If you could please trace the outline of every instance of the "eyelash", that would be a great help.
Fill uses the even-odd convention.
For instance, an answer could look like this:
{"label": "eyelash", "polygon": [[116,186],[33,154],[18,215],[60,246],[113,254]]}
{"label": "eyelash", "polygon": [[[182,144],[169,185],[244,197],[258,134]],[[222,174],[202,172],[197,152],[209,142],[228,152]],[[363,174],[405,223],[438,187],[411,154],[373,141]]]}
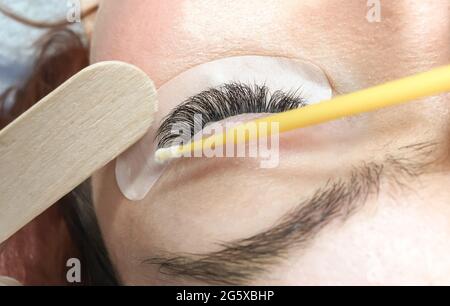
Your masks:
{"label": "eyelash", "polygon": [[[249,85],[241,83],[228,83],[216,88],[211,88],[189,98],[184,102],[175,108],[170,114],[166,116],[157,132],[156,140],[159,148],[170,146],[172,140],[180,137],[180,135],[172,132],[172,125],[176,124],[185,131],[190,131],[190,138],[194,137],[194,131],[202,129],[209,123],[216,122],[231,117],[247,113],[276,113],[298,108],[307,105],[306,100],[302,95],[301,90],[292,91],[287,93],[280,90],[270,93],[269,88],[264,85]],[[193,119],[195,114],[201,114],[202,122],[197,122]]]}

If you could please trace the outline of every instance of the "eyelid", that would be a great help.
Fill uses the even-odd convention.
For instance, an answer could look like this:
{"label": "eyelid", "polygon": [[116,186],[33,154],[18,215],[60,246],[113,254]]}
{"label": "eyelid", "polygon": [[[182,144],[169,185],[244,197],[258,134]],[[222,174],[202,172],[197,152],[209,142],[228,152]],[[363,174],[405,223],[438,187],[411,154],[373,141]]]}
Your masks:
{"label": "eyelid", "polygon": [[[303,96],[301,88],[287,93],[279,90],[275,91],[270,90],[266,85],[234,83],[223,84],[216,88],[211,88],[189,98],[184,102],[175,108],[163,121],[156,134],[156,140],[159,148],[171,146],[171,140],[189,137],[183,141],[189,141],[192,137],[209,123],[221,121],[227,118],[245,114],[270,113],[275,113],[282,112],[307,105],[306,100]],[[183,131],[183,135],[179,135],[172,130]]]}
{"label": "eyelid", "polygon": [[273,91],[278,90],[289,92],[298,88],[300,83],[302,86],[302,91],[309,102],[316,102],[324,100],[331,97],[332,91],[328,77],[321,68],[310,62],[279,57],[255,56],[240,56],[236,57],[226,58],[203,64],[190,69],[173,78],[158,89],[158,94],[163,108],[167,105],[165,114],[169,113],[172,108],[193,96],[209,88],[214,88],[226,83],[237,82],[248,84],[264,84]]}
{"label": "eyelid", "polygon": [[[295,90],[301,85],[302,94],[308,104],[331,98],[332,90],[329,82],[322,69],[312,63],[301,60],[290,59],[281,57],[255,56],[239,56],[217,60],[194,67],[174,78],[160,87],[158,91],[159,111],[155,122],[159,121],[177,105],[189,98],[208,89],[232,82],[238,82],[246,84],[264,84],[273,91],[280,90],[287,93]],[[163,166],[155,163],[154,158],[156,129],[152,128],[141,140],[116,160],[116,179],[120,190],[126,198],[137,201],[143,199],[157,181],[164,170]]]}

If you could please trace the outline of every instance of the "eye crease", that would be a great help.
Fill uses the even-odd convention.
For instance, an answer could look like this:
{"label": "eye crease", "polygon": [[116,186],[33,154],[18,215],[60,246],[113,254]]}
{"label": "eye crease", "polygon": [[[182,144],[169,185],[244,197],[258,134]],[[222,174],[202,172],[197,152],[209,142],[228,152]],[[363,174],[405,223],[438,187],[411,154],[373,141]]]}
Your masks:
{"label": "eye crease", "polygon": [[[207,124],[220,121],[227,118],[243,114],[254,113],[277,113],[301,107],[307,105],[306,100],[302,93],[301,88],[288,92],[277,90],[272,93],[267,85],[248,85],[243,83],[231,82],[215,88],[211,88],[189,98],[184,102],[178,106],[168,115],[163,120],[156,134],[156,140],[159,148],[167,147],[171,145],[171,141],[181,136],[171,130],[175,124],[192,138],[196,130],[203,129]],[[199,113],[201,117],[197,116]]]}

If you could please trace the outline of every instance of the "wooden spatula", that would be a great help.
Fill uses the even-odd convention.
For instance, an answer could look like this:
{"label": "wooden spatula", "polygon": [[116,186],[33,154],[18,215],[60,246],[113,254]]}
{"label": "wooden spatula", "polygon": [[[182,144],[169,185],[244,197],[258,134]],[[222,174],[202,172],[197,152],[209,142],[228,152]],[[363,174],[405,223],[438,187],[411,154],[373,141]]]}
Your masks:
{"label": "wooden spatula", "polygon": [[131,65],[119,62],[103,62],[91,66],[81,71],[35,105],[0,132],[0,243],[5,240],[90,176],[95,171],[112,160],[143,136],[152,123],[157,108],[156,93],[153,83],[142,71]]}

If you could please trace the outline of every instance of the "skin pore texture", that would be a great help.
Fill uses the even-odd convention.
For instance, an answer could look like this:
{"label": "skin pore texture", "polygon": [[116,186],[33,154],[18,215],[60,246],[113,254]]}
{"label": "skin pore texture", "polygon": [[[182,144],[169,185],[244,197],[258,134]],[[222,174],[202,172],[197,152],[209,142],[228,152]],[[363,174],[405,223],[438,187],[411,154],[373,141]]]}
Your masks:
{"label": "skin pore texture", "polygon": [[[440,95],[404,105],[291,132],[280,137],[280,165],[273,169],[259,169],[255,159],[181,159],[170,164],[143,200],[133,202],[126,199],[117,188],[114,161],[93,175],[94,204],[105,242],[122,282],[126,284],[438,284],[450,284],[450,205],[448,150],[449,95]],[[192,67],[215,60],[234,56],[253,55],[282,57],[313,63],[325,72],[336,93],[348,93],[448,63],[450,58],[449,8],[447,0],[418,1],[408,0],[383,2],[381,23],[368,23],[366,1],[307,0],[303,1],[173,1],[107,0],[101,4],[93,39],[92,61],[121,60],[140,66],[160,86]],[[162,118],[182,101],[170,101],[158,115]]]}

